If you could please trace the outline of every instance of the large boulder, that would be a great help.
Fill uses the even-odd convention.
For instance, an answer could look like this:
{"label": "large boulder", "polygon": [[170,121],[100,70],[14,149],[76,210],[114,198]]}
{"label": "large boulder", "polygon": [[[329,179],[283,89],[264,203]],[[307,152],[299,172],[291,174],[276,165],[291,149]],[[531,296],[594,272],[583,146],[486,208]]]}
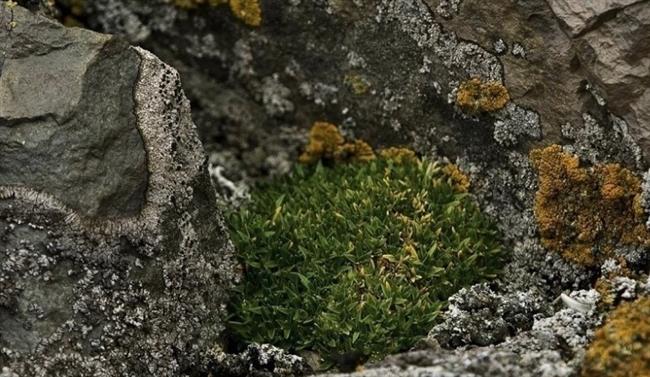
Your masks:
{"label": "large boulder", "polygon": [[0,5],[0,46],[4,46],[0,58],[0,364],[2,376],[179,376],[197,373],[207,352],[218,343],[223,326],[226,292],[236,278],[233,250],[218,209],[205,158],[177,72],[147,51],[132,47],[120,38],[65,26],[4,2]]}

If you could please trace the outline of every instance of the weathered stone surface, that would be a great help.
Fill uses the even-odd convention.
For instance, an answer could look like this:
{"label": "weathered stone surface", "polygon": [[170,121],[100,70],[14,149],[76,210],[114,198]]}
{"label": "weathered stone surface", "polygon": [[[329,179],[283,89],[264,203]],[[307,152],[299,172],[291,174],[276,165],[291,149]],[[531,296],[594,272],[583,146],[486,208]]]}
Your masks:
{"label": "weathered stone surface", "polygon": [[584,32],[595,25],[598,21],[632,4],[645,2],[642,0],[597,0],[585,2],[565,0],[549,0],[548,2],[554,13],[568,28],[572,36],[576,36]]}
{"label": "weathered stone surface", "polygon": [[567,377],[574,376],[584,354],[584,348],[587,344],[591,333],[600,320],[600,316],[594,308],[599,294],[592,290],[573,292],[572,296],[591,306],[591,310],[583,312],[568,308],[557,311],[553,316],[536,320],[531,330],[523,332],[495,346],[470,348],[451,351],[441,349],[434,343],[427,349],[389,357],[381,363],[367,366],[366,371],[350,374],[331,374],[327,377],[341,377],[345,376],[366,377],[384,376],[393,377],[435,376],[446,377]]}
{"label": "weathered stone surface", "polygon": [[[135,215],[142,209],[147,181],[146,157],[142,139],[136,127],[135,104],[132,93],[138,72],[139,57],[124,41],[79,29],[63,30],[55,23],[34,16],[21,7],[13,10],[16,26],[11,30],[0,28],[0,45],[6,46],[0,80],[0,186],[27,185],[36,190],[49,193],[70,208],[87,217],[122,217]],[[6,16],[11,12],[3,7],[0,11]]]}
{"label": "weathered stone surface", "polygon": [[[203,369],[207,352],[220,341],[227,291],[237,276],[234,270],[233,249],[226,233],[205,163],[205,158],[177,72],[147,51],[131,47],[113,38],[62,26],[16,7],[13,16],[18,26],[9,33],[0,34],[0,43],[8,42],[7,61],[0,80],[3,105],[1,130],[12,143],[0,144],[2,165],[0,188],[0,366],[2,375],[88,377],[197,375]],[[74,188],[113,174],[105,190],[89,189],[80,194]],[[30,71],[47,80],[47,84],[70,97],[39,98],[40,94],[56,95],[34,81]],[[132,192],[140,192],[137,206],[131,208],[119,201]],[[38,169],[56,158],[57,170]],[[78,168],[85,173],[86,178],[72,175]],[[57,172],[70,172],[63,180]],[[60,149],[80,152],[57,153]],[[9,12],[2,3],[0,11]],[[114,202],[106,193],[116,196]]]}
{"label": "weathered stone surface", "polygon": [[[476,145],[525,151],[539,139],[544,143],[565,142],[562,128],[568,124],[575,128],[587,127],[583,115],[590,114],[610,136],[618,118],[624,122],[633,140],[649,151],[647,137],[646,80],[635,81],[623,72],[642,70],[644,63],[641,41],[650,37],[642,10],[650,8],[647,2],[604,2],[587,12],[609,15],[597,21],[587,34],[573,38],[547,3],[530,1],[508,2],[414,0],[354,2],[291,2],[280,7],[262,2],[264,19],[260,29],[252,29],[236,21],[225,7],[205,7],[188,12],[171,6],[127,0],[99,0],[90,4],[89,24],[107,31],[122,34],[152,50],[179,69],[195,109],[193,113],[214,164],[222,167],[221,174],[236,183],[284,172],[302,142],[302,131],[314,121],[325,119],[342,125],[348,133],[371,141],[374,146],[404,144],[415,146],[426,155],[436,151],[453,158],[463,154]],[[507,110],[491,116],[467,117],[450,103],[460,81],[472,76],[504,81],[513,99]],[[611,39],[630,39],[607,53],[623,57],[633,68],[606,66],[615,83],[605,87],[586,45],[590,34],[608,28]],[[633,156],[608,156],[632,166],[640,166]],[[639,16],[626,28],[623,16],[635,8]],[[491,158],[500,152],[484,152]]]}
{"label": "weathered stone surface", "polygon": [[642,1],[618,11],[613,17],[587,33],[576,41],[577,48],[580,58],[589,74],[589,79],[595,86],[612,112],[624,118],[629,124],[630,132],[647,153],[650,143],[650,70],[650,7],[650,2]]}

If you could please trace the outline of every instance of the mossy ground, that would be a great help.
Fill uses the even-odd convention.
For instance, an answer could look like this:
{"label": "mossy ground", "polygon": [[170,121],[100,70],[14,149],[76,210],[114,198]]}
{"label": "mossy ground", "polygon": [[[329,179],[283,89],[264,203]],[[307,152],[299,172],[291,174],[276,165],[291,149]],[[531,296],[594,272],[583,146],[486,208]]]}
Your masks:
{"label": "mossy ground", "polygon": [[[468,181],[458,184],[460,171],[452,171],[434,163],[419,161],[414,154],[392,149],[380,154],[400,156],[398,160],[382,157],[346,164],[300,166],[289,176],[264,185],[256,189],[248,206],[229,215],[231,229],[245,272],[245,282],[238,288],[233,305],[232,328],[242,340],[269,343],[294,351],[307,350],[317,352],[327,363],[333,363],[342,354],[359,353],[372,358],[406,350],[427,333],[435,322],[448,297],[462,287],[495,277],[505,259],[495,228],[466,193]],[[329,127],[320,125],[312,135],[312,142],[307,149],[309,158],[320,153],[335,158],[337,149],[326,145],[342,146],[347,144]]]}

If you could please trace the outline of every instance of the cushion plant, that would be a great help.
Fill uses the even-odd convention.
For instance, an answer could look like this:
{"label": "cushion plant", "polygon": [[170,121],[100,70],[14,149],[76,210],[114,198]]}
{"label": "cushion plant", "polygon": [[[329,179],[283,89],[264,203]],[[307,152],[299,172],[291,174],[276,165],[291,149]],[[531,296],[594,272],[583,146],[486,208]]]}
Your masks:
{"label": "cushion plant", "polygon": [[231,229],[245,272],[245,280],[236,292],[233,304],[232,329],[243,340],[270,343],[293,351],[308,350],[318,353],[326,362],[333,362],[340,355],[355,351],[374,359],[409,348],[429,330],[436,321],[449,296],[462,287],[495,277],[504,260],[504,253],[499,244],[497,231],[471,198],[448,172],[458,170],[417,159],[399,160],[377,158],[372,161],[333,165],[298,166],[290,175],[258,187],[253,193],[249,205],[229,215]]}

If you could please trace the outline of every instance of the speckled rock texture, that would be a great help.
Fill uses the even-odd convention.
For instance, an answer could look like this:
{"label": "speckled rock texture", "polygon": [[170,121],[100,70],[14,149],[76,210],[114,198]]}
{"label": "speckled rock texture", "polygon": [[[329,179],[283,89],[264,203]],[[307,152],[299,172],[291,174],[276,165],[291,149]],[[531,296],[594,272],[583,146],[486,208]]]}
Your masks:
{"label": "speckled rock texture", "polygon": [[[576,2],[550,1],[412,0],[386,1],[294,0],[281,5],[262,0],[263,20],[260,28],[252,28],[236,20],[226,7],[204,7],[188,11],[165,5],[165,1],[101,0],[90,2],[89,25],[102,30],[120,34],[149,48],[178,69],[194,107],[193,114],[214,165],[222,167],[221,175],[236,184],[286,171],[288,161],[292,161],[303,139],[305,130],[316,120],[327,120],[342,126],[347,133],[370,141],[374,146],[408,144],[427,154],[438,152],[453,159],[469,153],[474,161],[501,160],[509,150],[526,151],[533,145],[567,141],[563,128],[586,129],[592,120],[602,127],[606,139],[617,140],[619,133],[629,134],[644,151],[650,150],[648,134],[650,96],[648,46],[645,42],[650,36],[647,1],[598,1],[580,6]],[[471,77],[504,82],[513,101],[505,108],[493,114],[464,114],[452,103],[459,83]],[[605,157],[636,167],[643,165],[636,157],[613,152]],[[581,31],[574,36],[567,25],[577,24]]]}
{"label": "speckled rock texture", "polygon": [[177,72],[147,51],[132,47],[115,37],[65,27],[19,7],[10,10],[4,2],[0,6],[0,19],[15,21],[12,28],[0,27],[2,68],[0,75],[0,375],[27,377],[63,376],[67,377],[172,376],[195,375],[203,370],[208,350],[220,341],[227,291],[237,278],[232,246],[227,235],[206,166],[205,157]]}
{"label": "speckled rock texture", "polygon": [[289,353],[272,345],[252,343],[245,350],[240,353],[227,353],[217,349],[213,350],[210,354],[210,359],[208,363],[208,369],[213,376],[228,377],[287,377],[302,376],[311,373],[312,371],[303,358]]}

